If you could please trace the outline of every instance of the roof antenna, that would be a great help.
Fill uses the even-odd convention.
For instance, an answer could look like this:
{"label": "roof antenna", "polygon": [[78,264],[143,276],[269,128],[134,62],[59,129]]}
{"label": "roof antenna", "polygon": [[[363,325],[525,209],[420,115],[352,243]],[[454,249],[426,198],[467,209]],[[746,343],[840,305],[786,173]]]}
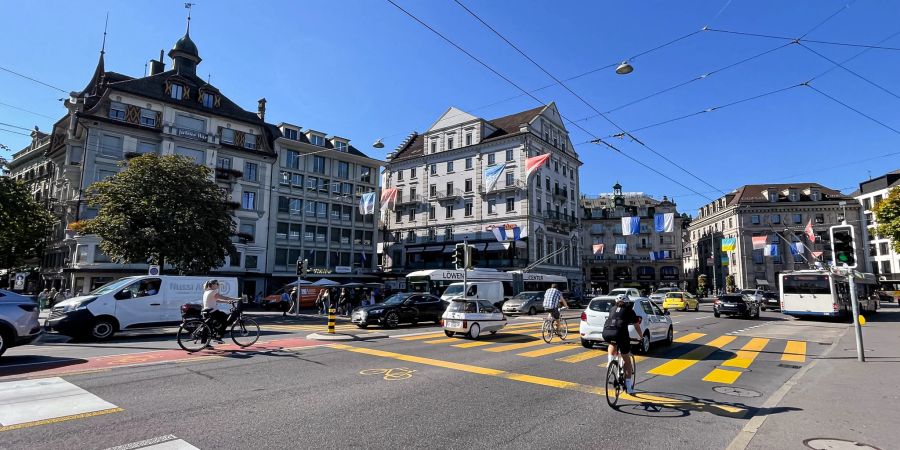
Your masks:
{"label": "roof antenna", "polygon": [[195,3],[189,3],[188,2],[184,3],[184,5],[187,10],[188,8],[187,25],[186,35],[189,34],[191,17],[192,7],[196,5]]}
{"label": "roof antenna", "polygon": [[211,74],[208,73],[207,83],[209,86],[211,78]]}

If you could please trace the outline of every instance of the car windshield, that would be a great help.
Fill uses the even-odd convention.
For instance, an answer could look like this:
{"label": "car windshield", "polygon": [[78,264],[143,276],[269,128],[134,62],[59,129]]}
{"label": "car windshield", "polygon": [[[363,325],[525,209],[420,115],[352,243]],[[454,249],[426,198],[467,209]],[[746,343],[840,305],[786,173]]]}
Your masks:
{"label": "car windshield", "polygon": [[655,291],[654,294],[665,294],[672,291],[672,289],[670,288],[662,288]]}
{"label": "car windshield", "polygon": [[538,292],[522,292],[513,297],[513,299],[526,300],[534,299],[534,298],[538,297],[542,294]]}
{"label": "car windshield", "polygon": [[609,312],[615,304],[615,300],[594,300],[589,304],[589,308],[593,311],[602,312]]}
{"label": "car windshield", "polygon": [[399,305],[403,303],[408,297],[409,299],[409,294],[395,294],[387,299],[382,303],[385,305]]}
{"label": "car windshield", "polygon": [[449,312],[476,312],[476,306],[474,301],[452,301],[449,306],[447,310]]}
{"label": "car windshield", "polygon": [[448,296],[451,295],[461,295],[463,291],[463,286],[464,285],[461,284],[457,285],[451,285],[447,287],[443,294]]}
{"label": "car windshield", "polygon": [[115,282],[106,284],[95,290],[90,293],[92,295],[101,295],[116,291],[122,288],[135,280],[133,279],[135,278],[129,277],[127,278],[123,278]]}
{"label": "car windshield", "polygon": [[667,293],[666,296],[666,298],[679,298],[677,299],[683,298],[683,294],[681,293]]}

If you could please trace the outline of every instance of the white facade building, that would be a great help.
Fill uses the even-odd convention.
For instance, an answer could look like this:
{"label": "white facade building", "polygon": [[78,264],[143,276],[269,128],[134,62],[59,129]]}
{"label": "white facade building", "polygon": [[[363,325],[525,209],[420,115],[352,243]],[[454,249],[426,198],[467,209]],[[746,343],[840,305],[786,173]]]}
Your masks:
{"label": "white facade building", "polygon": [[858,190],[851,194],[861,205],[860,227],[863,234],[863,241],[857,244],[858,249],[862,247],[866,256],[866,266],[860,269],[875,274],[883,282],[895,285],[885,287],[890,290],[899,290],[900,284],[900,255],[894,250],[888,237],[878,236],[870,232],[869,228],[873,228],[878,224],[872,209],[888,196],[891,190],[900,186],[900,171],[894,171],[879,177],[862,182]]}

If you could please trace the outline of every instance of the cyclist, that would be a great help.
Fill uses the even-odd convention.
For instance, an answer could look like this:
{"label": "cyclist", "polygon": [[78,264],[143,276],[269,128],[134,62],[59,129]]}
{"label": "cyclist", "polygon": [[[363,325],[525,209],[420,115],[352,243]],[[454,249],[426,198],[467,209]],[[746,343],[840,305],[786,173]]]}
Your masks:
{"label": "cyclist", "polygon": [[219,293],[219,284],[217,280],[213,279],[206,282],[204,286],[203,301],[203,311],[208,313],[210,326],[214,322],[217,327],[213,329],[214,333],[213,339],[216,343],[223,344],[221,337],[229,323],[232,319],[222,311],[217,308],[218,303],[230,304],[241,300],[239,299],[226,296]]}
{"label": "cyclist", "polygon": [[643,335],[640,325],[640,317],[633,311],[634,303],[630,301],[626,295],[620,295],[617,300],[614,309],[610,312],[603,329],[602,336],[608,344],[608,361],[612,361],[619,351],[623,356],[625,376],[625,386],[627,394],[634,394],[634,387],[632,383],[632,369],[631,358],[624,357],[631,353],[631,345],[629,331],[629,325],[633,325],[639,337]]}
{"label": "cyclist", "polygon": [[544,294],[543,307],[554,320],[554,327],[556,331],[558,331],[560,314],[559,309],[560,303],[562,303],[563,307],[568,308],[568,304],[562,296],[561,292],[557,288],[557,284],[554,283]]}

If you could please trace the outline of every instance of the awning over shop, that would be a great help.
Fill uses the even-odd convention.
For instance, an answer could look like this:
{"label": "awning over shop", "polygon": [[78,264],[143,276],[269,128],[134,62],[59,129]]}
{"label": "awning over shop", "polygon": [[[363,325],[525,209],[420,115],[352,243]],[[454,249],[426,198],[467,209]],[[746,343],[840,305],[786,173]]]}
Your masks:
{"label": "awning over shop", "polygon": [[438,246],[429,246],[424,248],[425,253],[426,252],[439,252],[443,251],[444,247],[445,246],[442,245]]}
{"label": "awning over shop", "polygon": [[485,251],[506,251],[506,246],[504,246],[504,243],[498,242],[491,242],[486,245]]}
{"label": "awning over shop", "polygon": [[768,286],[769,284],[769,282],[767,280],[763,279],[756,279],[756,284],[759,286]]}
{"label": "awning over shop", "polygon": [[405,252],[408,253],[419,253],[423,252],[424,248],[425,247],[407,247]]}

